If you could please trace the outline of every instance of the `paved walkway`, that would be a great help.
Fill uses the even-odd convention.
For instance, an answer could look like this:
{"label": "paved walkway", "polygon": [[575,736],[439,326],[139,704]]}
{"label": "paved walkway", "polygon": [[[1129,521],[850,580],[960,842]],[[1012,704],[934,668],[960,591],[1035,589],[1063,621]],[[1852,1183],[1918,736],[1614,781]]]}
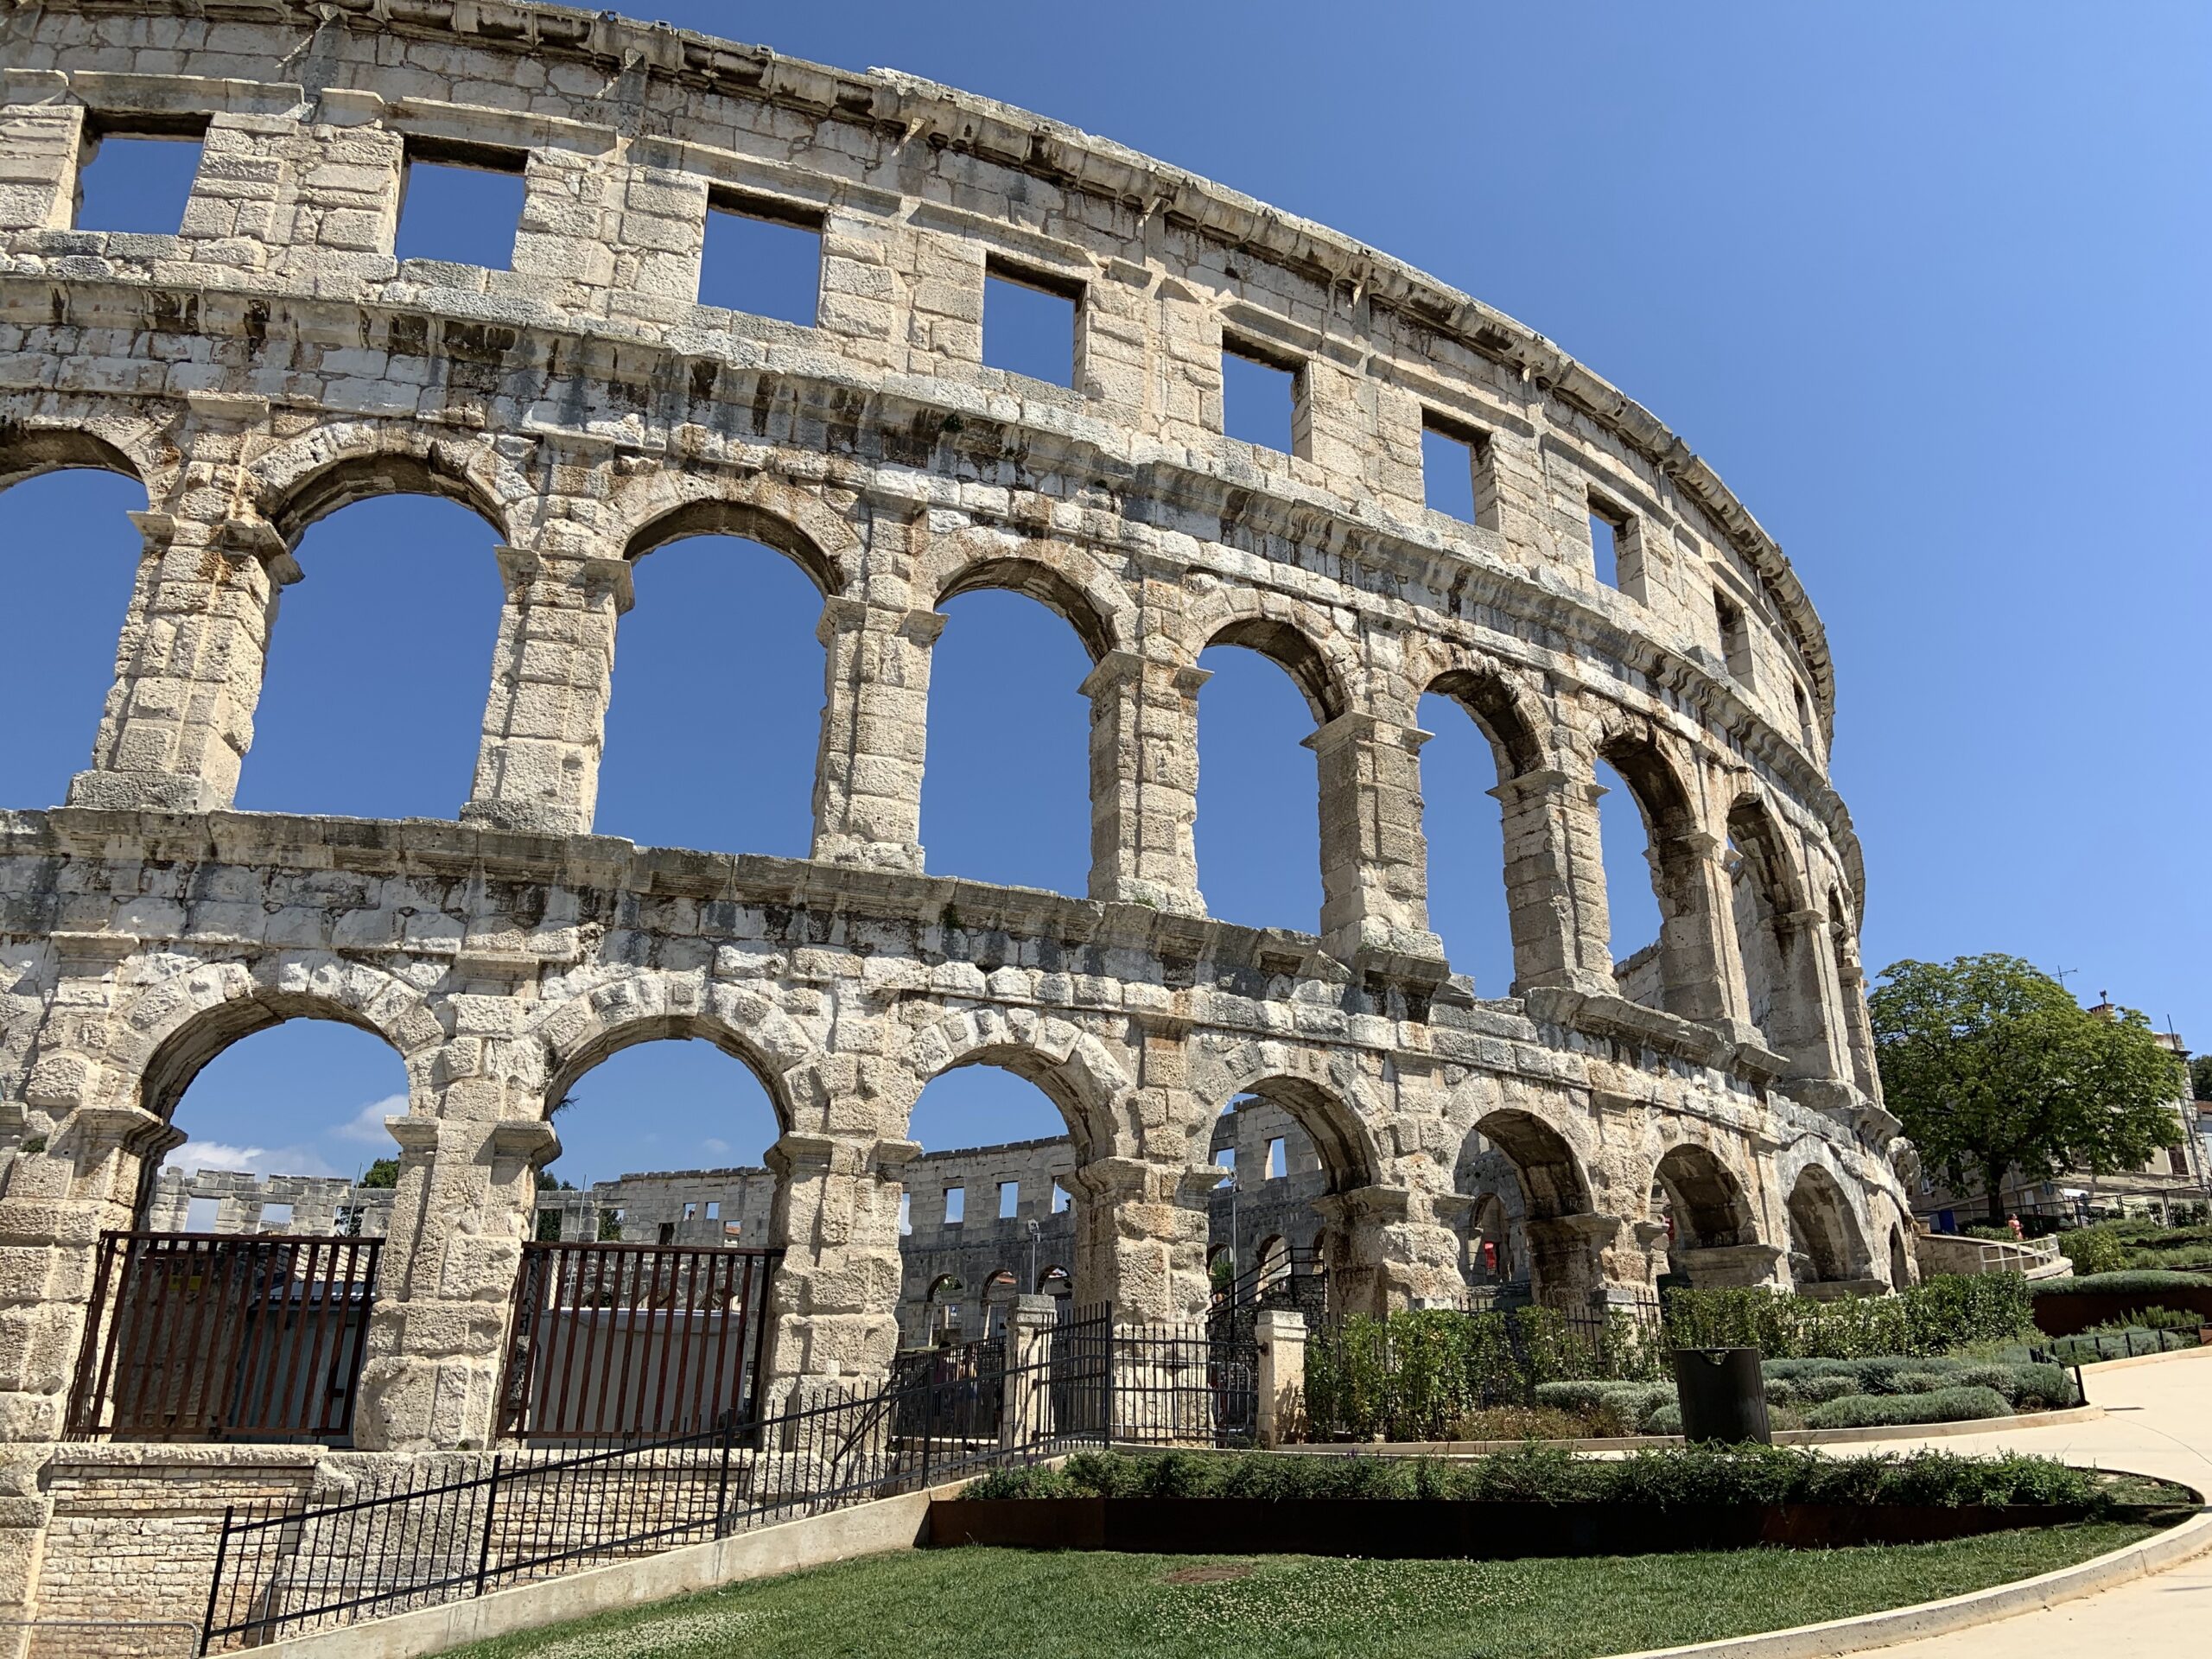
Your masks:
{"label": "paved walkway", "polygon": [[[2143,1361],[2084,1370],[2088,1398],[2108,1414],[2088,1422],[1934,1440],[1881,1441],[1882,1450],[1923,1444],[1963,1453],[2016,1451],[2176,1479],[2212,1497],[2212,1349],[2201,1348]],[[2212,1553],[2204,1553],[2156,1575],[2003,1621],[1876,1650],[1891,1659],[2119,1659],[2130,1653],[2161,1656],[2206,1652],[2212,1643]]]}

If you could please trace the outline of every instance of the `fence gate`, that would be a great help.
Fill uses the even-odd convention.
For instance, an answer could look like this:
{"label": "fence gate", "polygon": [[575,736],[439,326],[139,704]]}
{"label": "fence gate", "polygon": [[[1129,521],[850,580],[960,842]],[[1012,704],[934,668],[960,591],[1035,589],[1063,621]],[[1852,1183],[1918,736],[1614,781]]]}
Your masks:
{"label": "fence gate", "polygon": [[550,1242],[524,1244],[501,1396],[500,1434],[524,1441],[593,1441],[695,1434],[750,1415],[759,1391],[767,1293],[780,1250]]}
{"label": "fence gate", "polygon": [[109,1231],[101,1236],[92,1304],[69,1402],[65,1433],[76,1440],[101,1434],[141,1440],[344,1439],[350,1436],[366,1317],[373,1299],[382,1241],[375,1239]]}

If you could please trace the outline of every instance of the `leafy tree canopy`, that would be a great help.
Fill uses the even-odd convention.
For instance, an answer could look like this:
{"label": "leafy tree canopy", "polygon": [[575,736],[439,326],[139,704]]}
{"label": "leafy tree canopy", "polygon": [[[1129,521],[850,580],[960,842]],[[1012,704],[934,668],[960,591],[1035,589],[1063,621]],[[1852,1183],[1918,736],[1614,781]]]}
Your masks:
{"label": "leafy tree canopy", "polygon": [[1986,1185],[1993,1218],[2002,1220],[2001,1181],[2009,1168],[2032,1182],[2047,1181],[2069,1168],[2105,1174],[2140,1166],[2178,1132],[2172,1105],[2183,1084],[2173,1056],[2158,1044],[2145,1014],[2117,1009],[2108,1017],[2083,1009],[2059,982],[2020,958],[1993,952],[1939,964],[1906,960],[1885,969],[1868,1001],[1885,1098],[1929,1165],[1941,1168],[1954,1188],[1980,1178]]}
{"label": "leafy tree canopy", "polygon": [[376,1160],[369,1165],[358,1183],[361,1187],[390,1189],[396,1187],[398,1172],[398,1163],[396,1158],[385,1157]]}
{"label": "leafy tree canopy", "polygon": [[2194,1099],[2201,1101],[2212,1101],[2212,1052],[2195,1056],[2190,1063]]}

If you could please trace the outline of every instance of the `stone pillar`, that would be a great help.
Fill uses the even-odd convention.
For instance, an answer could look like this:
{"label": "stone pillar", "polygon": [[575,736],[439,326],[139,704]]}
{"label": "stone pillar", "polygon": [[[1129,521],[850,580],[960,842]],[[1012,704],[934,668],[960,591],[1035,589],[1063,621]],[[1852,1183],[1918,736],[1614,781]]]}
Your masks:
{"label": "stone pillar", "polygon": [[1780,1265],[1786,1252],[1780,1247],[1763,1243],[1681,1249],[1672,1253],[1679,1268],[1694,1288],[1726,1288],[1775,1286],[1781,1282]]}
{"label": "stone pillar", "polygon": [[826,651],[826,697],[815,792],[814,859],[835,863],[918,872],[924,867],[918,833],[922,775],[925,753],[930,651],[946,620],[939,613],[878,607],[849,596],[828,598],[817,632]]}
{"label": "stone pillar", "polygon": [[[1379,1317],[1395,1310],[1458,1305],[1465,1285],[1459,1267],[1460,1237],[1439,1217],[1440,1200],[1410,1186],[1377,1185],[1327,1195],[1313,1203],[1333,1243],[1326,1253],[1332,1306]],[[1444,1195],[1440,1206],[1447,1211],[1457,1207],[1456,1195]]]}
{"label": "stone pillar", "polygon": [[1702,830],[1689,830],[1653,843],[1651,853],[1656,869],[1662,919],[1661,932],[1665,1012],[1723,1028],[1735,1040],[1756,1040],[1758,1034],[1749,1024],[1744,989],[1744,974],[1733,924],[1732,885],[1723,839]]}
{"label": "stone pillar", "polygon": [[1010,1451],[1033,1445],[1049,1436],[1052,1428],[1050,1361],[1057,1301],[1048,1294],[1026,1294],[1018,1295],[1007,1317],[1001,1445]]}
{"label": "stone pillar", "polygon": [[1371,963],[1394,973],[1414,963],[1435,965],[1441,978],[1442,944],[1427,926],[1425,844],[1421,830],[1418,751],[1431,734],[1358,712],[1342,715],[1321,726],[1304,741],[1317,755],[1324,903],[1319,925],[1325,950],[1347,963]]}
{"label": "stone pillar", "polygon": [[1202,1319],[1209,1296],[1204,1262],[1205,1243],[1205,1195],[1219,1178],[1219,1172],[1109,1156],[1081,1166],[1070,1176],[1077,1198],[1075,1280],[1082,1302],[1111,1304],[1116,1322],[1186,1321]]}
{"label": "stone pillar", "polygon": [[1833,952],[1837,999],[1843,1023],[1845,1044],[1850,1067],[1849,1076],[1862,1095],[1872,1101],[1880,1099],[1880,1087],[1866,995],[1864,971],[1859,959],[1857,942],[1842,918],[1830,918],[1828,940]]}
{"label": "stone pillar", "polygon": [[[0,109],[0,232],[68,230],[73,222],[75,188],[79,162],[84,111],[78,104],[60,102],[50,104],[10,104]],[[65,96],[67,84],[60,74],[37,77],[50,83],[52,96]],[[32,78],[21,74],[10,77],[12,85]]]}
{"label": "stone pillar", "polygon": [[1533,1292],[1540,1302],[1556,1306],[1579,1306],[1604,1302],[1612,1292],[1642,1294],[1649,1291],[1656,1276],[1654,1253],[1663,1264],[1665,1229],[1662,1224],[1628,1220],[1617,1215],[1586,1213],[1526,1219],[1523,1224],[1531,1262]]}
{"label": "stone pillar", "polygon": [[787,1132],[768,1152],[766,1161],[779,1180],[770,1238],[785,1252],[774,1281],[766,1370],[778,1393],[808,1380],[886,1375],[897,1349],[902,1264],[899,1250],[898,1218],[902,1166],[922,1151],[918,1143]]}
{"label": "stone pillar", "polygon": [[623,559],[537,553],[502,546],[496,553],[506,588],[471,798],[460,813],[463,820],[497,828],[560,835],[588,834],[592,827],[619,620],[633,603],[632,568]]}
{"label": "stone pillar", "polygon": [[299,571],[276,531],[259,519],[233,518],[202,524],[163,512],[131,514],[146,543],[118,656],[117,678],[106,701],[91,769],[73,778],[67,798],[71,805],[196,812],[226,809],[234,798],[240,766],[249,747],[279,588],[299,578]]}
{"label": "stone pillar", "polygon": [[1540,768],[1503,782],[1489,792],[1501,802],[1510,920],[1515,959],[1514,995],[1543,986],[1602,995],[1615,993],[1598,807],[1603,786],[1555,768]]}
{"label": "stone pillar", "polygon": [[477,1113],[499,1091],[498,1084],[481,1077],[448,1088],[443,1117],[409,1114],[385,1119],[400,1148],[399,1174],[375,1303],[366,1336],[354,1439],[362,1450],[414,1452],[480,1448],[493,1443],[499,1428],[499,1388],[522,1249],[531,1230],[535,1171],[558,1154],[558,1142],[550,1125],[533,1116],[487,1122]]}
{"label": "stone pillar", "polygon": [[1305,1426],[1304,1393],[1306,1330],[1303,1314],[1294,1310],[1262,1309],[1255,1316],[1257,1365],[1255,1436],[1262,1447],[1269,1449],[1303,1439]]}
{"label": "stone pillar", "polygon": [[1203,915],[1194,842],[1198,779],[1197,697],[1209,671],[1115,651],[1102,658],[1080,688],[1090,702],[1091,865],[1089,893],[1092,899],[1141,904],[1174,913]]}

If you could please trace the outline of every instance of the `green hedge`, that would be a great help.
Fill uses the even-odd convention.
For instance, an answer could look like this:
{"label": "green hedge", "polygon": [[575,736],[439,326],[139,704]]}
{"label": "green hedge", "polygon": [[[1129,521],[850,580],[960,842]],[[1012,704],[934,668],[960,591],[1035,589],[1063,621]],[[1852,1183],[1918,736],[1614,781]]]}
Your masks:
{"label": "green hedge", "polygon": [[1694,1446],[1643,1449],[1619,1459],[1577,1459],[1561,1449],[1534,1445],[1466,1461],[1257,1453],[1177,1452],[1142,1455],[1102,1452],[1077,1453],[1061,1467],[998,1470],[969,1484],[964,1498],[1113,1497],[1387,1499],[1420,1497],[1471,1501],[1639,1503],[1891,1503],[1941,1505],[2024,1503],[2069,1505],[2097,1512],[2107,1506],[2094,1475],[2050,1459],[2015,1456],[1972,1458],[1936,1452],[1833,1459],[1796,1448]]}
{"label": "green hedge", "polygon": [[2010,1415],[2011,1408],[2003,1394],[1989,1387],[1948,1387],[1923,1391],[1890,1395],[1847,1395],[1811,1408],[1802,1415],[1806,1427],[1815,1429],[1840,1428],[1971,1421]]}
{"label": "green hedge", "polygon": [[2152,1292],[2177,1289],[2212,1289],[2212,1275],[2180,1271],[2158,1269],[2134,1269],[2094,1274],[2073,1278],[2037,1281],[2029,1288],[2036,1298],[2057,1295]]}
{"label": "green hedge", "polygon": [[1723,1290],[1680,1289],[1669,1294],[1666,1306],[1669,1339],[1679,1346],[1757,1346],[1769,1357],[1856,1357],[1881,1355],[1933,1356],[1962,1345],[2012,1338],[2033,1329],[2026,1283],[2019,1274],[1937,1275],[1897,1295],[1824,1300],[1757,1288]]}

